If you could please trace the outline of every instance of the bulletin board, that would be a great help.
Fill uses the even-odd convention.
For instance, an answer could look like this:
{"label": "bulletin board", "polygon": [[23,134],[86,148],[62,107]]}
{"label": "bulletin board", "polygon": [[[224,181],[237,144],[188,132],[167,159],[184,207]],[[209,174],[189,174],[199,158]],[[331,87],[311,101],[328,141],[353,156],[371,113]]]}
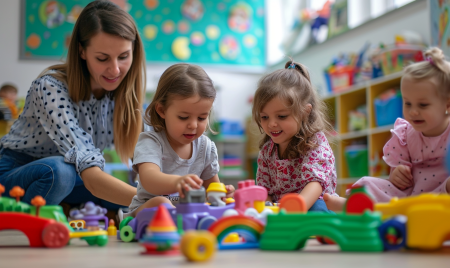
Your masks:
{"label": "bulletin board", "polygon": [[443,51],[446,56],[450,58],[450,31],[449,22],[450,2],[442,0],[429,0],[430,21],[431,31],[431,45],[440,47]]}
{"label": "bulletin board", "polygon": [[[264,1],[256,0],[140,0],[112,0],[124,4],[123,8],[132,15],[136,22],[143,41],[146,54],[146,59],[149,63],[186,62],[201,64],[258,67],[264,67],[266,55],[264,8]],[[22,0],[22,10],[21,21],[22,25],[20,59],[60,60],[65,58],[73,27],[81,11],[92,0]]]}

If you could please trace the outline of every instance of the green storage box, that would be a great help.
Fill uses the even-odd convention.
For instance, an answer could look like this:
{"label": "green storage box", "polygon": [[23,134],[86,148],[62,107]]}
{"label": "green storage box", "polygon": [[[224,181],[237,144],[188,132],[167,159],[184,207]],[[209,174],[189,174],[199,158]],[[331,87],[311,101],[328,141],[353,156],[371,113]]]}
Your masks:
{"label": "green storage box", "polygon": [[350,145],[345,148],[345,156],[348,170],[349,174],[349,177],[353,178],[357,178],[369,175],[368,160],[368,152],[367,145]]}

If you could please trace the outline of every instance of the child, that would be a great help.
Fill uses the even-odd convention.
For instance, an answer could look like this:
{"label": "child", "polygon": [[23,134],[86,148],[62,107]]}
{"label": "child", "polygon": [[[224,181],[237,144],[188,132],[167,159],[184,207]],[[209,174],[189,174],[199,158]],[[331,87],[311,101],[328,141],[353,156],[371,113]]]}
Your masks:
{"label": "child", "polygon": [[301,64],[290,61],[285,64],[285,69],[279,70],[265,76],[259,81],[258,88],[255,94],[254,103],[252,114],[260,129],[266,134],[260,144],[260,152],[258,158],[258,169],[256,177],[257,184],[266,188],[269,194],[268,201],[277,202],[287,193],[298,193],[305,199],[307,208],[311,211],[328,211],[322,198],[323,193],[335,194],[336,182],[335,159],[331,148],[323,131],[327,131],[333,129],[325,117],[325,105],[319,98],[316,92],[312,87],[307,69]]}
{"label": "child", "polygon": [[[360,186],[365,185],[372,194],[376,202],[388,202],[393,197],[405,197],[426,192],[445,193],[450,193],[450,185],[449,174],[443,162],[447,152],[447,139],[450,133],[449,121],[450,99],[450,63],[445,60],[442,51],[438,48],[432,48],[425,52],[426,60],[421,62],[415,63],[405,68],[401,83],[401,89],[403,101],[403,114],[405,119],[398,118],[395,123],[392,137],[383,148],[384,155],[383,159],[392,168],[388,180],[370,177],[364,177],[356,182],[353,186]],[[341,211],[346,199],[344,198],[325,195],[324,199],[329,209],[335,211]]]}
{"label": "child", "polygon": [[11,112],[11,114],[12,118],[16,119],[18,116],[18,112],[19,114],[18,108],[16,104],[17,99],[18,91],[17,87],[11,84],[3,84],[0,89],[0,99],[2,99]]}
{"label": "child", "polygon": [[[139,184],[137,190],[137,194],[130,205],[130,215],[135,216],[142,208],[155,207],[162,203],[178,202],[178,195],[183,197],[182,189],[189,190],[189,186],[197,190],[202,184],[206,189],[211,182],[219,182],[218,174],[219,170],[217,150],[215,145],[204,133],[209,124],[210,113],[216,92],[211,80],[202,68],[196,65],[182,64],[175,64],[170,67],[162,74],[156,92],[152,101],[145,113],[145,122],[153,128],[140,134],[135,150],[133,162],[133,169],[139,173]],[[228,197],[233,195],[234,186],[227,185]]]}

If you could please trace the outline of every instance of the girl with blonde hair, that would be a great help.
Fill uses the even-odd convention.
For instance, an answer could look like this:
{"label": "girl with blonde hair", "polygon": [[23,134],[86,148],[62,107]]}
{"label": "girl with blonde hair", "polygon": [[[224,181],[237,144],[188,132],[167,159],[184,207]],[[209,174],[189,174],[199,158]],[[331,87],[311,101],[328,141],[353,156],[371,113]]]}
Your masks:
{"label": "girl with blonde hair", "polygon": [[145,59],[143,47],[135,22],[130,15],[109,1],[93,1],[83,9],[74,27],[65,64],[51,66],[42,72],[37,79],[33,81],[27,95],[24,110],[12,127],[9,133],[1,139],[0,182],[7,190],[17,185],[26,190],[22,200],[29,203],[34,196],[41,195],[49,205],[58,204],[65,199],[70,203],[87,201],[82,199],[95,197],[121,205],[128,205],[136,192],[135,188],[103,172],[105,162],[101,151],[113,143],[122,161],[126,161],[133,156],[133,150],[142,127],[141,109],[145,88]]}
{"label": "girl with blonde hair", "polygon": [[[445,166],[445,159],[450,131],[450,65],[440,48],[431,48],[425,52],[426,60],[409,65],[404,70],[401,82],[401,90],[403,101],[403,118],[398,118],[391,131],[393,135],[383,148],[383,160],[392,168],[388,179],[383,179],[371,177],[363,177],[352,186],[357,187],[365,186],[373,196],[376,202],[389,202],[391,198],[412,196],[427,192],[442,193],[450,193],[450,184],[449,173]],[[345,198],[326,195],[324,198],[329,209],[336,211],[341,211],[346,200]]]}

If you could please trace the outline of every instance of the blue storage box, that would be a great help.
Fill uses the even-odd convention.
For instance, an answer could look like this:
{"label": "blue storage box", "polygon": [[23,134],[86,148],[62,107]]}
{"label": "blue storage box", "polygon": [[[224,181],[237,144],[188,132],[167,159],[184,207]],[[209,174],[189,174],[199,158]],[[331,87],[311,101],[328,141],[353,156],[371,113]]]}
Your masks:
{"label": "blue storage box", "polygon": [[376,126],[383,126],[393,124],[398,117],[403,117],[402,110],[402,98],[400,94],[397,94],[385,100],[377,98],[374,100],[375,112]]}
{"label": "blue storage box", "polygon": [[225,135],[243,135],[245,131],[240,122],[238,121],[234,121],[223,119],[219,121],[220,127],[220,134]]}

